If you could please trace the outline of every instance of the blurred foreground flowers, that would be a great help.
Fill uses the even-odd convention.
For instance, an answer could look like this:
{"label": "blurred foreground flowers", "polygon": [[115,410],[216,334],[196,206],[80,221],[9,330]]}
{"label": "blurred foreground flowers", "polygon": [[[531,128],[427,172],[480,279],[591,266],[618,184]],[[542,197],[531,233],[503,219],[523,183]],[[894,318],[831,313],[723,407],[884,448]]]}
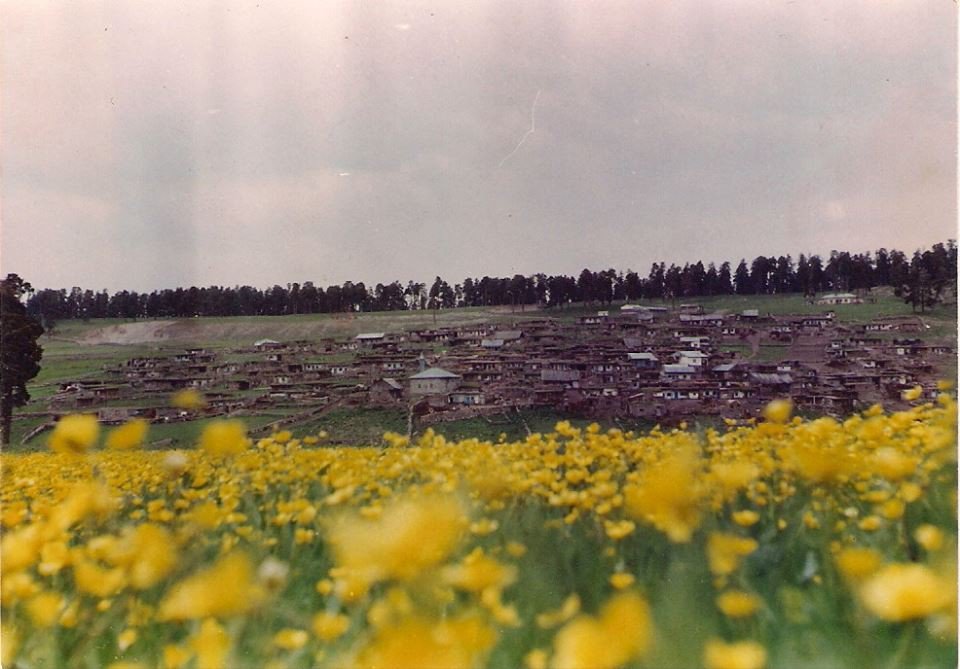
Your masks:
{"label": "blurred foreground flowers", "polygon": [[[559,423],[554,431],[517,442],[449,441],[431,431],[415,440],[388,433],[385,447],[329,448],[317,446],[323,436],[281,432],[253,442],[240,421],[213,421],[197,437],[197,450],[140,451],[150,426],[136,420],[107,432],[100,450],[101,428],[91,416],[65,416],[49,437],[50,453],[2,454],[2,658],[4,666],[221,667],[440,667],[523,666],[540,669],[688,666],[756,668],[809,664],[827,656],[835,666],[878,666],[897,656],[907,665],[956,666],[956,404],[946,393],[938,401],[889,415],[879,406],[845,420],[792,418],[790,402],[771,403],[761,424],[697,431],[655,429],[644,435]],[[203,407],[200,396],[183,396],[177,404],[192,410]]]}

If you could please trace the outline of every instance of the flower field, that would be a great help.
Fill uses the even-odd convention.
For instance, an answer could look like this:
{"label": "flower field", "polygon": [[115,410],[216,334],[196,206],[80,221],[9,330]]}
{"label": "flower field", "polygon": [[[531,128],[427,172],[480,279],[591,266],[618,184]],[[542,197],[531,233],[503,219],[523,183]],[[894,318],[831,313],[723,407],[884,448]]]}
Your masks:
{"label": "flower field", "polygon": [[771,403],[763,421],[698,432],[677,430],[638,434],[558,426],[520,442],[449,441],[429,431],[413,443],[389,433],[381,446],[326,448],[321,436],[281,433],[253,442],[238,421],[213,422],[198,438],[198,449],[187,451],[144,451],[147,423],[132,422],[107,432],[90,416],[68,416],[57,424],[47,453],[2,454],[2,658],[4,667],[214,668],[359,667],[395,668],[518,667],[537,669],[640,667],[740,669],[787,667],[953,667],[957,665],[956,484],[956,402],[947,392],[936,401],[893,414],[878,406],[844,420],[791,418],[789,402]]}

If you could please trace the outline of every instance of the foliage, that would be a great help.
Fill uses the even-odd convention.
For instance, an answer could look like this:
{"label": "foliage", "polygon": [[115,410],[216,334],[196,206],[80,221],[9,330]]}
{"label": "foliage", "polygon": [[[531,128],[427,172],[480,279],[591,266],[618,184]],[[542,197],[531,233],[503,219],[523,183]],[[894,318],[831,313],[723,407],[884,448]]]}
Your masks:
{"label": "foliage", "polygon": [[7,445],[9,441],[13,409],[24,405],[31,399],[26,384],[39,373],[42,349],[37,342],[44,329],[33,317],[29,316],[20,300],[23,295],[33,289],[16,274],[9,274],[0,284],[0,444]]}
{"label": "foliage", "polygon": [[[219,286],[167,289],[144,293],[122,290],[112,294],[74,287],[70,290],[43,289],[31,297],[28,304],[29,312],[46,323],[62,319],[280,315],[459,308],[464,307],[537,305],[562,308],[571,303],[608,304],[614,301],[646,299],[672,299],[725,295],[810,294],[830,290],[868,290],[879,285],[901,288],[906,284],[913,265],[901,251],[880,248],[875,254],[832,251],[826,261],[817,255],[805,256],[759,256],[749,263],[744,258],[732,272],[730,262],[670,264],[654,262],[646,278],[633,271],[583,269],[577,277],[539,273],[527,276],[467,278],[452,286],[438,275],[428,290],[425,283],[395,281],[370,288],[360,281],[320,288],[311,282],[276,285],[264,291],[250,286]],[[931,278],[938,299],[948,285],[956,285],[957,248],[953,240],[918,254]]]}
{"label": "foliage", "polygon": [[[634,433],[559,423],[548,433],[500,444],[471,438],[453,443],[429,431],[414,443],[390,433],[387,447],[330,448],[283,431],[252,443],[237,422],[207,426],[197,450],[157,452],[129,450],[144,436],[141,424],[104,435],[83,417],[62,420],[51,439],[59,454],[0,455],[8,482],[2,489],[2,660],[5,666],[89,667],[555,667],[646,667],[956,666],[956,402],[947,393],[926,404],[918,391],[909,393],[914,409],[887,415],[879,405],[844,421],[791,419],[788,401],[772,403],[762,424],[747,423],[695,434],[681,430]],[[97,450],[101,442],[122,450]]]}
{"label": "foliage", "polygon": [[946,248],[941,244],[935,245],[932,250],[922,253],[916,251],[907,270],[896,285],[896,294],[913,307],[915,312],[918,306],[921,312],[938,303],[948,288],[952,288],[955,297],[957,285],[957,270],[956,247],[951,241]]}

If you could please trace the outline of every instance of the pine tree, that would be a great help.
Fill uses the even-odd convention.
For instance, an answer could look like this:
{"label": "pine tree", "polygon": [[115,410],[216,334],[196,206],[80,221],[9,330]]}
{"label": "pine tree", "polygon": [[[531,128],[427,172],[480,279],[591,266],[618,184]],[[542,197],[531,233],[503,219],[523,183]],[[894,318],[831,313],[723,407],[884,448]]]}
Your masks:
{"label": "pine tree", "polygon": [[25,385],[39,373],[42,350],[37,341],[44,330],[37,320],[27,314],[26,308],[20,301],[23,295],[32,291],[32,287],[15,274],[9,274],[0,284],[0,445],[9,445],[13,409],[24,405],[31,399]]}

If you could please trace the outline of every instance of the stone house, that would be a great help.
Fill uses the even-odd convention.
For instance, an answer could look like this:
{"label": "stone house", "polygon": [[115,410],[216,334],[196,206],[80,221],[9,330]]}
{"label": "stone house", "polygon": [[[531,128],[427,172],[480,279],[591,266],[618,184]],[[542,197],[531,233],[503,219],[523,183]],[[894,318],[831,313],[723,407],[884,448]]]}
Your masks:
{"label": "stone house", "polygon": [[438,367],[430,367],[410,377],[410,395],[415,396],[425,396],[445,394],[450,393],[458,387],[461,381],[461,376]]}

